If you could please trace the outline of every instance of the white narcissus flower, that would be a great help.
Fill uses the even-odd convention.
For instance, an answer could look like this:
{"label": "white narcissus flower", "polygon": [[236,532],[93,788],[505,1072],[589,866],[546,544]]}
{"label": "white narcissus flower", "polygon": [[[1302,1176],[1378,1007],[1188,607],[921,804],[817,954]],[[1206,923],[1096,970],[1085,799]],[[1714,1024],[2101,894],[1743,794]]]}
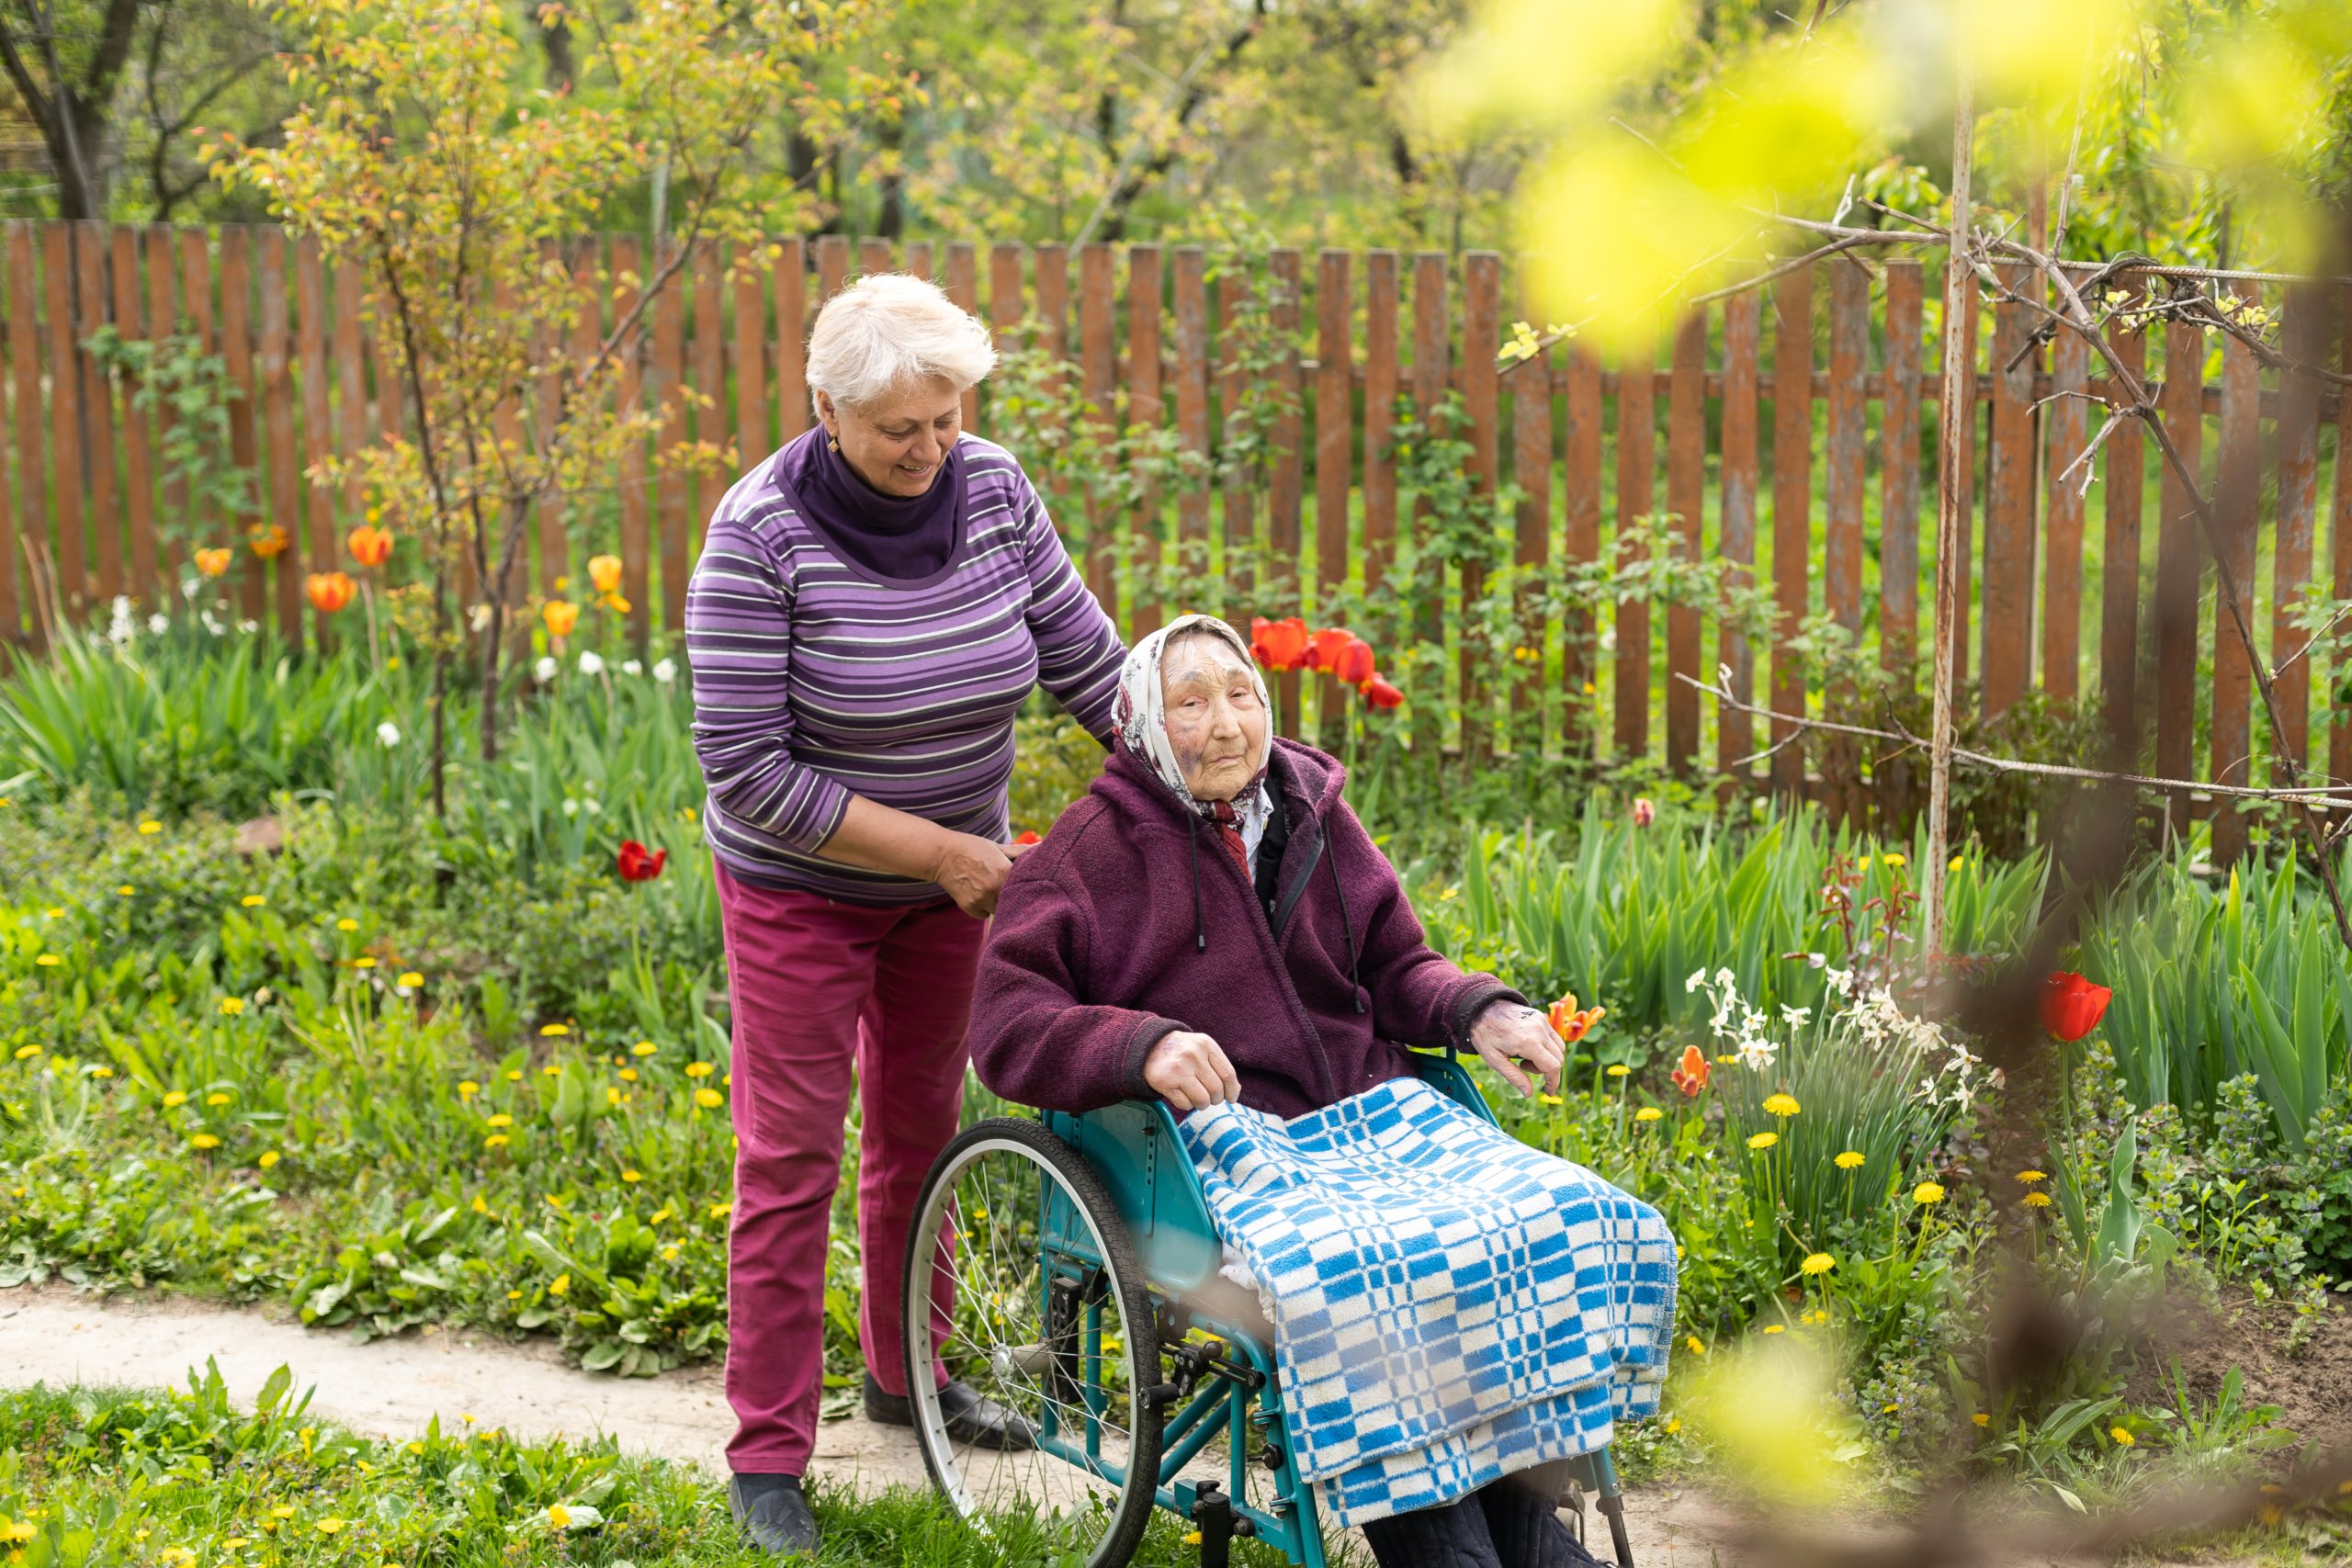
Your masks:
{"label": "white narcissus flower", "polygon": [[627,675],[634,677],[641,674],[643,668],[639,660],[632,658],[624,661],[621,666],[622,672]]}
{"label": "white narcissus flower", "polygon": [[160,613],[151,614],[148,619],[148,628],[153,635],[159,636],[164,635],[169,629],[170,624],[168,616]]}
{"label": "white narcissus flower", "polygon": [[582,675],[593,676],[603,673],[605,667],[602,657],[591,650],[583,650],[578,657],[578,669]]}
{"label": "white narcissus flower", "polygon": [[675,679],[676,666],[673,660],[665,658],[657,661],[652,667],[651,673],[656,682],[662,684],[669,684]]}
{"label": "white narcissus flower", "polygon": [[537,682],[542,684],[552,682],[560,670],[557,661],[552,656],[541,656],[534,665],[534,675]]}
{"label": "white narcissus flower", "polygon": [[378,725],[376,731],[379,742],[388,749],[399,746],[402,735],[396,724],[387,719]]}

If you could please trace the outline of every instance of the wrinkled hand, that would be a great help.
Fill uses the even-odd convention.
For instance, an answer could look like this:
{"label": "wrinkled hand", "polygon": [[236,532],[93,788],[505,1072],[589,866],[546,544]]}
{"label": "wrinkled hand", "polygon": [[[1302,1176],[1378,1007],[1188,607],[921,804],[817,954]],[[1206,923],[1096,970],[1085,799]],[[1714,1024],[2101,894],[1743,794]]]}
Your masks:
{"label": "wrinkled hand", "polygon": [[1535,1092],[1520,1062],[1534,1066],[1546,1090],[1558,1093],[1565,1057],[1563,1045],[1541,1011],[1506,999],[1492,1003],[1481,1011],[1470,1029],[1470,1043],[1483,1061],[1524,1098]]}
{"label": "wrinkled hand", "polygon": [[983,919],[992,914],[1005,877],[1012,863],[1013,852],[1009,847],[972,834],[950,833],[930,869],[930,880],[937,883],[965,913]]}
{"label": "wrinkled hand", "polygon": [[1165,1035],[1153,1044],[1147,1055],[1142,1074],[1148,1086],[1177,1110],[1187,1111],[1215,1103],[1239,1100],[1239,1087],[1236,1071],[1220,1046],[1207,1034],[1180,1031]]}

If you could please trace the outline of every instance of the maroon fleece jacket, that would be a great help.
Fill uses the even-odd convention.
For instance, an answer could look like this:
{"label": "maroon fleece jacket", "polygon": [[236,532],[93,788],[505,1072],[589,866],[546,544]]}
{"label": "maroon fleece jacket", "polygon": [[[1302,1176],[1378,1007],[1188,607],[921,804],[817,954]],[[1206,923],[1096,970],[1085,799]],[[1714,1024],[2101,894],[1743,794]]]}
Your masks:
{"label": "maroon fleece jacket", "polygon": [[1236,1067],[1245,1104],[1288,1119],[1412,1071],[1401,1044],[1466,1049],[1470,1021],[1488,1002],[1519,995],[1492,976],[1464,973],[1429,947],[1395,871],[1340,795],[1344,771],[1330,756],[1279,739],[1272,758],[1290,826],[1271,918],[1210,824],[1185,809],[1149,767],[1118,748],[1089,791],[1008,874],[980,966],[969,1041],[981,1082],[1006,1100],[1042,1109],[1082,1111],[1150,1094],[1140,1072],[1148,1049],[1168,1032],[1184,1029],[1214,1037]]}

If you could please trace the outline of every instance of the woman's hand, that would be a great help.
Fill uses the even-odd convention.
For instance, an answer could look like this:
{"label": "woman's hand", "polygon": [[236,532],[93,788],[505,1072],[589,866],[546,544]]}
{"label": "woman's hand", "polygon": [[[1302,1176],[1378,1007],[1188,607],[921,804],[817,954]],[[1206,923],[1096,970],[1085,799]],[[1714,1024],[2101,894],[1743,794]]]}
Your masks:
{"label": "woman's hand", "polygon": [[1524,1062],[1536,1069],[1547,1091],[1558,1093],[1565,1055],[1561,1042],[1541,1011],[1506,999],[1491,1003],[1481,1011],[1470,1029],[1470,1043],[1483,1061],[1524,1098],[1535,1090],[1517,1062]]}
{"label": "woman's hand", "polygon": [[928,879],[938,884],[965,913],[983,919],[992,913],[1003,883],[1016,852],[1012,848],[974,835],[946,832],[932,864],[927,871]]}
{"label": "woman's hand", "polygon": [[1156,1042],[1148,1053],[1142,1072],[1147,1085],[1178,1110],[1187,1111],[1217,1102],[1238,1102],[1240,1094],[1237,1073],[1219,1045],[1207,1034],[1177,1030]]}

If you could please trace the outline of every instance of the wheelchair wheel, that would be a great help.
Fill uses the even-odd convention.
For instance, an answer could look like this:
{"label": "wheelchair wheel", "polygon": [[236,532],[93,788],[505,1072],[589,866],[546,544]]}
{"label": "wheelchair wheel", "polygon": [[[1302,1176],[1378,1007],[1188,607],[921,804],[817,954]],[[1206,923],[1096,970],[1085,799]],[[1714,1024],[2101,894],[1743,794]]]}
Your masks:
{"label": "wheelchair wheel", "polygon": [[[1162,1381],[1157,1319],[1127,1234],[1099,1179],[1075,1150],[1032,1121],[997,1118],[976,1124],[951,1142],[932,1169],[918,1203],[906,1270],[905,1356],[917,1435],[931,1478],[961,1517],[1022,1555],[1082,1562],[1089,1568],[1124,1568],[1143,1535],[1155,1502],[1162,1427],[1151,1392]],[[1039,1435],[1035,1448],[1009,1451],[974,1446],[950,1431],[933,1371],[933,1344],[949,1374],[1026,1419]]]}

